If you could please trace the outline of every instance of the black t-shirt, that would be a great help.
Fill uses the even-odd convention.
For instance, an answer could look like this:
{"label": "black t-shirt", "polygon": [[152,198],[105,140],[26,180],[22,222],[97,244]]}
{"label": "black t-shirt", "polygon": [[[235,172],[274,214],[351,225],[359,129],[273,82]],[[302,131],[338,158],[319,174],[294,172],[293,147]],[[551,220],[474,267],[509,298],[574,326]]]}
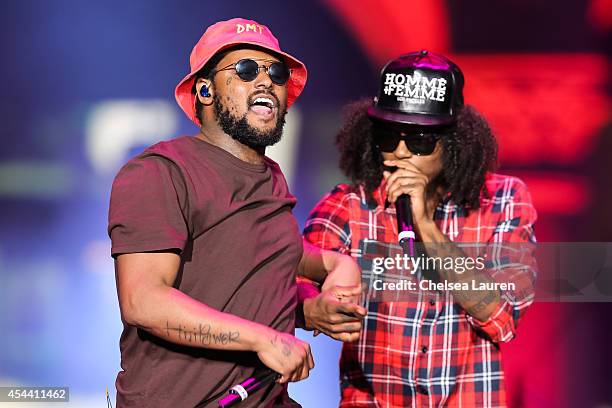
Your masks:
{"label": "black t-shirt", "polygon": [[[246,163],[222,149],[194,137],[180,137],[151,147],[125,165],[115,179],[111,195],[108,231],[112,241],[112,255],[170,249],[180,250],[181,268],[174,286],[191,297],[215,309],[266,325],[283,332],[293,333],[296,298],[295,275],[302,252],[302,243],[297,223],[291,212],[296,200],[289,192],[285,179],[278,165],[270,159],[259,165]],[[120,342],[122,371],[117,376],[117,406],[160,407],[189,407],[248,378],[260,363],[255,353],[224,351],[186,347],[168,342],[125,323]],[[271,391],[256,393],[240,406],[296,406],[289,402],[285,387],[276,384]]]}

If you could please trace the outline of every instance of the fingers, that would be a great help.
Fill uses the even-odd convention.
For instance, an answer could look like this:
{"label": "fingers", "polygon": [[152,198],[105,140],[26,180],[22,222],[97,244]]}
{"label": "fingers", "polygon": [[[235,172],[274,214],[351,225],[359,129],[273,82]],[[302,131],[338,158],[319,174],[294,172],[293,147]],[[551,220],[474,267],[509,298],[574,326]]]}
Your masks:
{"label": "fingers", "polygon": [[338,341],[345,342],[353,342],[358,340],[360,336],[360,332],[353,332],[349,333],[347,332],[343,332],[341,333],[328,333],[327,335],[332,338]]}
{"label": "fingers", "polygon": [[353,342],[358,340],[361,333],[357,332],[352,332],[354,333],[347,333],[333,334],[329,337],[331,337],[339,341],[346,342]]}
{"label": "fingers", "polygon": [[344,323],[361,321],[367,313],[364,308],[354,303],[344,303],[332,300],[327,309],[325,317],[322,320],[330,326]]}
{"label": "fingers", "polygon": [[321,329],[329,336],[338,340],[348,341],[339,334],[356,334],[357,339],[362,327],[362,321],[367,312],[364,308],[356,304],[336,303],[335,310],[328,315],[326,321],[321,322]]}
{"label": "fingers", "polygon": [[265,365],[279,374],[276,383],[284,383],[302,380],[308,377],[310,371],[314,366],[314,361],[309,343],[302,341],[290,334],[275,332],[269,342],[264,342],[265,347],[257,351],[258,356]]}
{"label": "fingers", "polygon": [[[392,185],[399,180],[411,180],[415,183],[422,184],[423,186],[427,185],[428,181],[428,177],[420,173],[410,170],[402,169],[398,169],[386,177],[387,187],[388,189]],[[383,174],[388,173],[384,172]]]}
{"label": "fingers", "polygon": [[301,363],[299,367],[295,372],[291,380],[292,382],[300,381],[304,379],[308,378],[310,370],[314,367],[314,361],[311,350],[310,345],[304,342],[302,345],[304,353]]}
{"label": "fingers", "polygon": [[387,197],[390,202],[395,202],[398,197],[403,194],[407,194],[413,197],[424,194],[425,185],[420,182],[417,182],[413,179],[406,179],[397,179],[393,184],[389,185],[389,188],[387,192]]}
{"label": "fingers", "polygon": [[306,364],[305,363],[302,367],[302,371],[300,377],[295,381],[300,381],[305,379],[309,377],[310,367]]}
{"label": "fingers", "polygon": [[427,182],[428,178],[423,174],[419,172],[415,171],[411,169],[398,169],[392,173],[384,170],[383,175],[388,174],[385,178],[387,179],[388,184],[394,181],[395,179],[405,177],[413,178],[417,179],[421,179]]}
{"label": "fingers", "polygon": [[303,359],[302,362],[291,369],[290,367],[285,371],[277,381],[277,382],[281,384],[289,382],[296,382],[308,377],[309,373],[308,367],[305,361]]}
{"label": "fingers", "polygon": [[362,294],[362,285],[361,284],[354,286],[333,286],[325,292],[328,308],[327,313],[336,312],[334,308],[338,302],[346,304],[354,304],[358,303],[360,298]]}
{"label": "fingers", "polygon": [[360,296],[362,292],[362,284],[354,286],[343,286],[337,285],[330,288],[330,292],[332,292],[336,298],[343,297],[351,297]]}
{"label": "fingers", "polygon": [[391,176],[396,174],[406,176],[412,175],[413,176],[421,177],[428,181],[427,177],[418,167],[411,163],[407,161],[403,160],[385,160],[384,163],[387,166],[391,167],[395,167],[398,169],[392,173],[389,171],[384,171],[383,174],[387,173]]}
{"label": "fingers", "polygon": [[285,372],[281,373],[280,377],[276,380],[277,383],[282,384],[287,383],[290,379],[291,375],[291,371],[287,370]]}
{"label": "fingers", "polygon": [[340,313],[343,315],[347,315],[353,318],[358,317],[364,317],[367,313],[366,309],[363,307],[354,303],[338,303],[336,306],[336,312]]}
{"label": "fingers", "polygon": [[356,321],[358,322],[354,322],[338,324],[331,326],[329,329],[330,332],[335,334],[346,333],[358,333],[360,332],[362,327],[362,322],[360,321]]}
{"label": "fingers", "polygon": [[345,342],[352,342],[358,340],[360,336],[361,332],[361,330],[357,331],[347,332],[338,332],[338,333],[330,331],[324,331],[325,334],[331,338],[338,341]]}
{"label": "fingers", "polygon": [[309,368],[305,361],[295,372],[292,379],[291,378],[291,382],[295,382],[300,381],[307,378],[309,375]]}
{"label": "fingers", "polygon": [[383,174],[386,180],[387,199],[391,202],[395,202],[398,197],[403,194],[407,194],[414,198],[414,197],[423,196],[429,180],[425,175],[411,170],[403,169],[397,169],[394,173],[384,172]]}
{"label": "fingers", "polygon": [[309,369],[313,369],[315,366],[314,360],[310,346],[308,348],[308,363]]}
{"label": "fingers", "polygon": [[415,165],[414,164],[404,160],[385,160],[384,159],[383,164],[389,167],[395,167],[403,169],[409,169],[414,171],[422,175],[422,171]]}
{"label": "fingers", "polygon": [[363,318],[367,315],[367,310],[362,306],[356,303],[362,294],[362,285],[347,286],[334,285],[320,294],[317,298],[316,302],[309,312],[310,319],[315,330],[314,336],[321,332],[337,340],[346,341],[354,341],[358,339],[361,331]]}

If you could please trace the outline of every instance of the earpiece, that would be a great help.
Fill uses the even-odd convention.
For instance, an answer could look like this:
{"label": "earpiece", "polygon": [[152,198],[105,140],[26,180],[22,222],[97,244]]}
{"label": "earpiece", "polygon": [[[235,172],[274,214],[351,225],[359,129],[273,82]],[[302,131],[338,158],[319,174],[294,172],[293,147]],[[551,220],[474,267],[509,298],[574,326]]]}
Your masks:
{"label": "earpiece", "polygon": [[200,90],[200,95],[203,97],[209,97],[211,96],[208,89],[206,85],[203,85]]}

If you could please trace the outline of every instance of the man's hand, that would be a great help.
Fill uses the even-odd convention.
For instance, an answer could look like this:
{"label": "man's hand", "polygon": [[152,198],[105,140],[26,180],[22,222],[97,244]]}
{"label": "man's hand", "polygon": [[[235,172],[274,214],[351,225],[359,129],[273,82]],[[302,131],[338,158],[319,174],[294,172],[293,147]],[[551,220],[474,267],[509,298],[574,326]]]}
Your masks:
{"label": "man's hand", "polygon": [[258,342],[255,345],[255,349],[261,361],[268,367],[282,376],[277,382],[281,383],[301,381],[309,376],[309,372],[314,366],[314,361],[309,344],[300,340],[292,335],[285,333],[278,332],[268,328],[259,338]]}
{"label": "man's hand", "polygon": [[304,242],[305,255],[301,261],[299,270],[302,276],[319,282],[323,282],[320,294],[316,294],[317,289],[307,290],[306,285],[302,288],[298,283],[298,293],[303,306],[305,325],[307,329],[313,329],[316,336],[320,331],[337,340],[350,342],[358,340],[363,318],[367,312],[363,307],[359,306],[361,291],[361,271],[356,261],[350,256],[327,250],[323,250],[305,241]]}
{"label": "man's hand", "polygon": [[410,196],[411,200],[411,209],[414,222],[417,228],[422,223],[428,222],[433,219],[432,209],[427,207],[427,203],[426,190],[430,180],[421,170],[411,163],[404,160],[385,160],[384,165],[397,168],[394,172],[384,171],[383,176],[386,181],[387,200],[391,203],[395,203],[399,196],[405,194]]}
{"label": "man's hand", "polygon": [[319,295],[313,298],[305,299],[303,305],[306,328],[320,331],[337,340],[346,342],[350,342],[358,340],[362,326],[363,319],[367,312],[364,308],[355,303],[355,299],[359,299],[361,292],[361,285],[348,287],[338,286],[334,286],[328,289],[324,289]]}

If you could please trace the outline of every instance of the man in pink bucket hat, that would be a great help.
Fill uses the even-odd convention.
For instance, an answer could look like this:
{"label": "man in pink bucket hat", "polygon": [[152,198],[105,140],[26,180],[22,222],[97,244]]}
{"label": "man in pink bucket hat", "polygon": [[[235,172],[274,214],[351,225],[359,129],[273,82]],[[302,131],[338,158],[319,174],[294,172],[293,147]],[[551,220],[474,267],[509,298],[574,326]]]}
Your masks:
{"label": "man in pink bucket hat", "polygon": [[[190,72],[176,87],[175,97],[182,110],[200,129],[199,134],[158,143],[128,162],[120,171],[112,186],[108,231],[112,241],[112,255],[115,260],[118,295],[124,329],[120,341],[122,370],[117,376],[117,407],[215,407],[231,388],[249,378],[273,378],[259,390],[251,391],[240,407],[298,407],[287,395],[286,382],[305,379],[314,365],[309,345],[293,336],[297,298],[295,279],[297,272],[314,279],[327,277],[329,282],[343,282],[342,276],[354,276],[356,265],[348,256],[304,247],[292,209],[296,202],[278,165],[265,156],[265,148],[280,141],[286,110],[301,93],[308,75],[303,63],[280,49],[278,41],[267,27],[254,21],[235,18],[209,26],[190,54]],[[238,389],[240,399],[251,385]]]}
{"label": "man in pink bucket hat", "polygon": [[[259,24],[255,21],[236,18],[226,21],[219,22],[209,27],[193,49],[190,58],[191,71],[176,87],[175,96],[178,103],[181,108],[191,120],[199,126],[202,124],[196,104],[198,102],[205,103],[206,101],[201,92],[194,94],[194,84],[203,76],[210,73],[212,62],[218,62],[228,49],[251,47],[268,54],[268,59],[274,54],[273,60],[281,60],[290,71],[290,75],[281,70],[274,73],[278,83],[274,84],[286,87],[286,100],[287,108],[291,106],[304,88],[307,77],[307,71],[305,66],[302,62],[281,50],[278,41],[267,27]],[[198,74],[208,62],[210,68],[199,76]],[[199,92],[205,80],[195,87]],[[251,66],[247,66],[243,69],[252,68]],[[248,72],[253,76],[253,71]]]}

